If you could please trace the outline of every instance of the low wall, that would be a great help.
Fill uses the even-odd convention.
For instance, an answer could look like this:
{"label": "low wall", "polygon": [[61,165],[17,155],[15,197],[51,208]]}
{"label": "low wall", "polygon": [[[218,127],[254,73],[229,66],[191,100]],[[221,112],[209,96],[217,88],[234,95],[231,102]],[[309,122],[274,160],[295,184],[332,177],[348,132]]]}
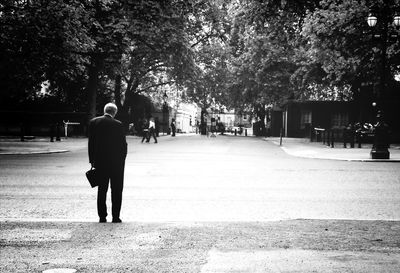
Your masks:
{"label": "low wall", "polygon": [[74,135],[78,136],[82,136],[86,135],[87,127],[87,113],[67,112],[46,112],[2,111],[0,114],[0,135],[5,136],[19,136],[23,135],[28,136],[49,136],[59,134],[64,137],[66,135],[70,136]]}

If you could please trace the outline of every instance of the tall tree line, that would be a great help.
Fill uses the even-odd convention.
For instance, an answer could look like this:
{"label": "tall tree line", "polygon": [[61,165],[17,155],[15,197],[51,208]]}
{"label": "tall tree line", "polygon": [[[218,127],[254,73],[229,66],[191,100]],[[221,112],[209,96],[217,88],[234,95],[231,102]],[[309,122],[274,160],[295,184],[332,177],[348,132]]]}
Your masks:
{"label": "tall tree line", "polygon": [[[113,98],[121,109],[122,113],[126,112],[133,95],[165,84],[181,84],[193,75],[195,68],[193,60],[193,51],[190,46],[190,31],[194,33],[197,26],[191,26],[190,22],[199,9],[207,9],[207,6],[195,2],[175,0],[157,1],[148,0],[144,1],[126,0],[122,1],[104,0],[92,0],[51,1],[6,1],[0,5],[0,56],[1,60],[0,75],[0,86],[3,98],[16,104],[43,96],[56,96],[73,110],[88,109],[89,117],[93,117],[98,109],[97,105],[103,100]],[[45,81],[48,86],[46,93],[40,92]]]}
{"label": "tall tree line", "polygon": [[[211,107],[221,110],[225,108],[251,112],[264,120],[266,105],[280,103],[288,99],[307,99],[342,100],[361,97],[361,85],[369,85],[375,88],[380,76],[376,71],[382,54],[381,49],[366,21],[370,9],[385,5],[386,1],[352,0],[182,0],[107,0],[17,1],[5,0],[0,5],[0,86],[3,105],[19,104],[41,98],[55,98],[72,111],[88,111],[90,117],[94,116],[104,101],[114,99],[121,110],[121,118],[125,120],[137,94],[153,92],[160,97],[166,90],[179,89],[185,100],[196,102],[205,112]],[[399,57],[400,53],[398,38],[389,44],[387,51],[387,66],[385,78],[390,86],[395,84],[395,76],[400,73]],[[399,30],[389,25],[390,33],[398,34]],[[48,87],[46,92],[40,92],[45,81]],[[389,4],[395,7],[399,1],[391,0]]]}

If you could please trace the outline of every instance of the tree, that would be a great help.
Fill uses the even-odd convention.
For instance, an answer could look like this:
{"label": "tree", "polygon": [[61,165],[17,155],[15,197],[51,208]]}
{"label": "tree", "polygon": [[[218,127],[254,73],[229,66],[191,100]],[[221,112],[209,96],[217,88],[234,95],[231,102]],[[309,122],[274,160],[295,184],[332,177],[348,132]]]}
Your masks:
{"label": "tree", "polygon": [[[298,56],[301,61],[302,65],[296,72],[293,78],[302,87],[318,84],[330,90],[334,87],[341,89],[340,96],[350,88],[356,98],[358,97],[361,84],[368,85],[373,85],[379,82],[379,73],[375,72],[380,68],[382,50],[379,45],[379,40],[374,39],[374,34],[367,24],[366,20],[369,10],[368,1],[346,1],[326,0],[321,2],[321,7],[314,12],[307,15],[302,33],[303,38],[306,42],[299,52]],[[394,81],[394,77],[398,72],[398,62],[400,51],[397,43],[393,43],[387,50],[389,68],[385,72],[389,83]],[[383,1],[376,1],[376,5],[383,6]]]}
{"label": "tree", "polygon": [[185,78],[192,73],[193,68],[192,53],[189,47],[185,30],[185,22],[188,12],[188,5],[183,1],[126,1],[124,8],[125,12],[123,16],[127,24],[125,40],[126,39],[124,51],[121,52],[119,60],[113,64],[115,76],[115,99],[121,110],[120,118],[126,119],[129,108],[133,105],[132,100],[135,94],[145,93],[154,88],[170,84],[181,84]]}
{"label": "tree", "polygon": [[231,44],[232,59],[230,67],[232,78],[230,89],[233,106],[239,110],[246,110],[256,114],[264,128],[265,109],[267,104],[278,104],[293,96],[295,88],[291,81],[292,74],[297,70],[298,64],[294,58],[299,41],[298,41],[303,22],[308,10],[313,10],[318,5],[318,1],[270,1],[247,2],[236,5],[233,12],[234,21],[231,38]]}
{"label": "tree", "polygon": [[17,104],[27,99],[37,97],[43,81],[49,81],[51,89],[60,94],[60,99],[70,97],[68,91],[83,78],[85,57],[70,53],[79,50],[86,50],[92,46],[91,40],[88,36],[85,28],[86,12],[80,1],[71,1],[67,3],[56,1],[5,1],[0,7],[0,88],[2,92],[3,101],[13,102],[13,104]]}
{"label": "tree", "polygon": [[228,100],[227,98],[226,85],[228,77],[228,71],[227,67],[229,55],[227,44],[230,27],[227,11],[229,1],[203,1],[196,7],[196,11],[190,17],[188,31],[191,43],[191,47],[195,53],[195,65],[196,63],[195,77],[186,82],[186,92],[187,98],[198,105],[201,109],[201,119],[202,133],[205,134],[205,127],[206,117],[209,113],[210,107],[215,111],[221,111],[222,106],[227,104]]}
{"label": "tree", "polygon": [[[39,97],[41,86],[44,82],[48,83],[47,96],[56,98],[74,110],[88,108],[89,118],[93,117],[105,101],[114,99],[120,110],[120,117],[127,125],[129,118],[129,113],[140,93],[160,98],[166,90],[181,90],[186,99],[199,104],[205,113],[210,106],[225,106],[238,112],[251,112],[264,121],[265,105],[282,103],[289,98],[343,99],[350,97],[352,92],[357,92],[361,83],[376,82],[377,53],[381,50],[372,42],[364,19],[368,11],[367,0],[352,1],[326,0],[302,0],[298,1],[278,0],[247,1],[243,0],[177,0],[147,1],[124,0],[16,1],[7,0],[0,3],[0,86],[3,97],[21,101]],[[387,79],[391,80],[398,71],[399,48],[397,42],[388,48],[389,69]],[[173,97],[180,92],[169,91]]]}
{"label": "tree", "polygon": [[[188,17],[193,3],[179,0],[153,1],[135,1],[131,0],[117,1],[109,0],[77,1],[8,1],[0,5],[1,51],[1,88],[7,92],[4,97],[15,97],[15,100],[26,100],[30,97],[37,97],[43,82],[48,82],[47,96],[55,96],[67,103],[88,107],[89,119],[93,117],[99,108],[97,103],[114,98],[120,107],[122,113],[126,112],[133,94],[146,92],[156,86],[171,83],[183,83],[183,79],[192,73],[193,57],[187,38]],[[166,82],[160,82],[161,76],[167,77]]]}

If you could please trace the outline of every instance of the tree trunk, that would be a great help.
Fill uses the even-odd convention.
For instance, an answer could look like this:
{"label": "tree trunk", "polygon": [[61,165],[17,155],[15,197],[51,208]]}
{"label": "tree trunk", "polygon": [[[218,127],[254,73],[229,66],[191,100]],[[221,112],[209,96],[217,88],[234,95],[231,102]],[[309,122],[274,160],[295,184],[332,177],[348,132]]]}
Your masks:
{"label": "tree trunk", "polygon": [[200,131],[202,135],[206,135],[207,133],[207,122],[205,118],[205,116],[207,113],[206,109],[203,106],[201,109],[201,114]]}
{"label": "tree trunk", "polygon": [[117,119],[119,119],[123,124],[126,130],[128,130],[129,126],[130,121],[131,123],[131,117],[129,111],[129,110],[133,105],[133,95],[135,91],[139,85],[139,81],[135,80],[133,84],[129,86],[129,84],[125,92],[125,98],[123,103],[122,104],[121,97],[121,85],[122,79],[121,75],[117,75],[116,77],[115,88],[115,99],[117,104],[118,110],[119,108]]}
{"label": "tree trunk", "polygon": [[115,77],[115,86],[114,93],[115,103],[119,110],[123,109],[122,108],[121,94],[122,76],[119,74],[118,73]]}
{"label": "tree trunk", "polygon": [[[88,116],[89,121],[96,116],[97,112],[97,92],[99,80],[99,74],[102,68],[103,61],[103,57],[98,51],[94,51],[90,57],[90,63],[88,71],[88,77],[89,75],[87,86],[88,99],[89,103]],[[103,12],[102,7],[101,1],[96,0],[93,7],[94,7],[95,11],[94,17],[97,22],[101,22]],[[96,31],[92,34],[97,35]]]}
{"label": "tree trunk", "polygon": [[115,78],[115,87],[114,91],[115,103],[116,104],[118,108],[117,119],[122,122],[126,131],[129,129],[129,124],[130,120],[129,119],[129,106],[127,103],[127,96],[128,92],[125,93],[125,98],[123,103],[121,97],[122,76],[118,73]]}
{"label": "tree trunk", "polygon": [[96,113],[97,99],[97,91],[99,78],[99,74],[101,61],[99,57],[97,56],[91,56],[91,61],[88,72],[89,76],[87,86],[88,100],[89,104],[88,111],[88,119],[89,121],[96,116],[97,112]]}
{"label": "tree trunk", "polygon": [[263,136],[266,137],[267,135],[267,133],[265,121],[265,114],[264,114],[260,116],[260,133],[261,135],[259,136]]}
{"label": "tree trunk", "polygon": [[264,104],[261,104],[256,107],[256,114],[259,119],[258,123],[259,129],[258,133],[260,134],[257,136],[266,136],[266,130],[265,119],[266,115],[265,106]]}

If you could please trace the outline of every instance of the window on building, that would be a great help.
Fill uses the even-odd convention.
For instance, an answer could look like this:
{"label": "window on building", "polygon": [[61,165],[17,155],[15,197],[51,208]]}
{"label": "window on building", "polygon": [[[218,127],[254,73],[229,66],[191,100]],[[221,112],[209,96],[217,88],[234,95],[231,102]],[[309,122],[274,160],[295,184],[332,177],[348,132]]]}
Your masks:
{"label": "window on building", "polygon": [[349,122],[348,113],[338,112],[334,113],[333,112],[331,119],[331,126],[334,127],[343,127],[347,126]]}
{"label": "window on building", "polygon": [[311,124],[312,122],[312,112],[309,110],[302,110],[301,113],[301,120],[300,125],[301,129],[304,129],[306,126],[306,124]]}

